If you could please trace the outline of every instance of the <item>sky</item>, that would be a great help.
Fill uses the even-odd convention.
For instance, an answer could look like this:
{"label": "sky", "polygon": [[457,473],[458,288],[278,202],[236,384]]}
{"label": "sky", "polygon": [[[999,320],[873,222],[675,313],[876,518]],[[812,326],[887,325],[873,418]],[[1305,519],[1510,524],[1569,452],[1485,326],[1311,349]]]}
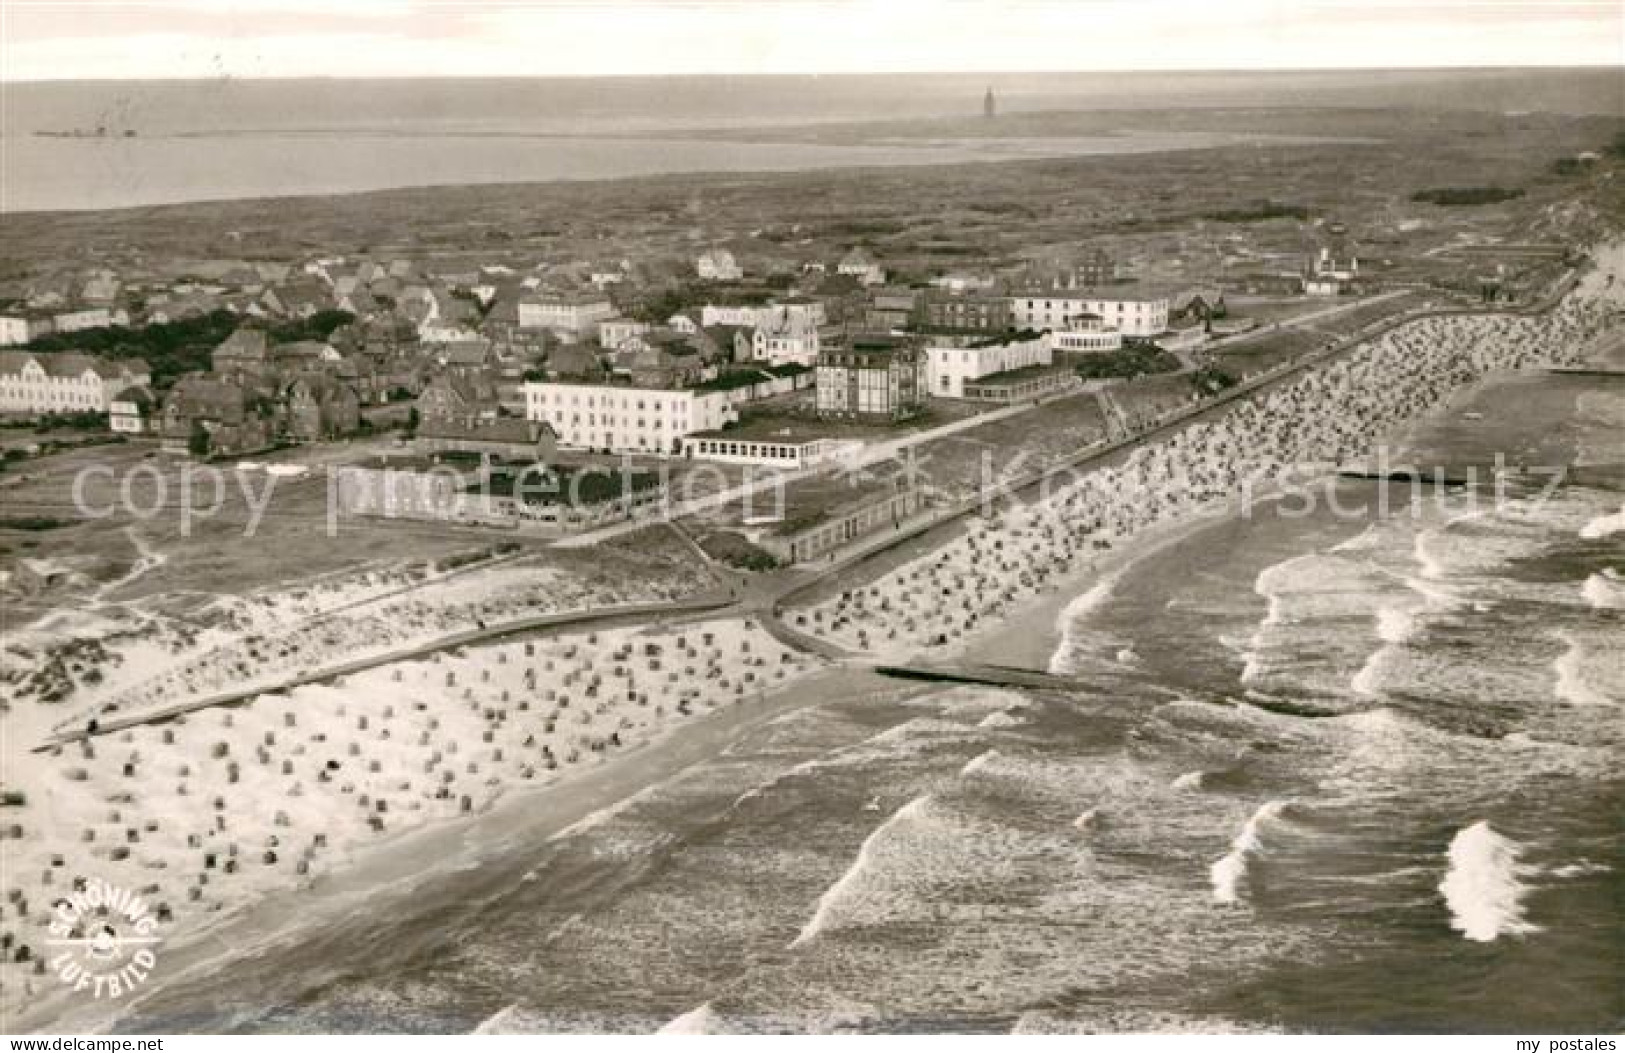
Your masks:
{"label": "sky", "polygon": [[13,81],[98,78],[492,76],[760,73],[857,73],[1369,68],[1488,66],[1625,66],[1625,3],[1620,0],[1171,0],[620,0],[612,3],[558,0],[179,0],[135,3],[87,0],[0,0],[0,79]]}

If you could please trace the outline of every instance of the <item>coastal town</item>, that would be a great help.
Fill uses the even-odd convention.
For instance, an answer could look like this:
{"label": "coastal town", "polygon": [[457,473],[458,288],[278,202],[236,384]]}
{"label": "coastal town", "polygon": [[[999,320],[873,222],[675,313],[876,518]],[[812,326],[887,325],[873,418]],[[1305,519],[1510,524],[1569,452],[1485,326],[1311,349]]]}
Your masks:
{"label": "coastal town", "polygon": [[1104,575],[1120,551],[1293,471],[1364,472],[1382,439],[1495,371],[1582,367],[1625,329],[1625,260],[1617,239],[1625,138],[1563,153],[1561,181],[1544,174],[1525,189],[1426,186],[1364,211],[1245,197],[1172,229],[1151,222],[984,254],[855,214],[842,224],[677,206],[664,241],[588,253],[581,238],[547,235],[529,246],[484,237],[413,250],[262,252],[239,230],[222,231],[206,253],[112,247],[81,266],[12,259],[0,279],[0,594],[9,612],[4,642],[0,997],[11,1014],[62,1011],[45,936],[56,902],[97,878],[135,889],[177,934],[217,932],[262,898],[320,884],[397,835],[474,821],[692,728],[840,690],[898,690],[896,674],[1051,687],[1065,671],[978,650],[991,628]]}
{"label": "coastal town", "polygon": [[[13,279],[0,317],[0,412],[33,428],[5,441],[12,483],[39,451],[110,442],[179,460],[291,471],[316,463],[338,475],[343,508],[352,515],[448,522],[552,539],[679,508],[693,513],[702,548],[743,570],[805,562],[992,482],[953,460],[979,444],[990,455],[1014,452],[992,429],[1027,412],[1054,418],[1073,449],[1131,434],[1173,409],[1413,312],[1536,303],[1580,257],[1572,239],[1513,241],[1459,225],[1456,210],[1424,202],[1377,225],[1265,203],[1222,224],[1223,242],[1171,258],[1139,238],[1064,243],[1024,258],[952,266],[862,243],[797,252],[756,232],[696,248],[691,256],[558,259],[457,249],[444,259],[351,254],[287,259],[185,258]],[[928,454],[931,463],[901,476],[859,481],[857,471],[908,448]],[[778,493],[770,513],[726,497],[754,492],[770,476]],[[22,580],[75,572],[35,560],[21,564]],[[1585,150],[1571,161],[1592,178],[1612,162]],[[843,475],[851,492],[817,481]]]}

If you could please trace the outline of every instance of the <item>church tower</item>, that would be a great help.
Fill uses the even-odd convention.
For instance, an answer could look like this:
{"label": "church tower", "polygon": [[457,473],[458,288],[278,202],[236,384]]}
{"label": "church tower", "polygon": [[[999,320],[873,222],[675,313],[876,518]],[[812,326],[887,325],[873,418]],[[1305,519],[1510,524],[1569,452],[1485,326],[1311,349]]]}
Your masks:
{"label": "church tower", "polygon": [[994,118],[996,114],[996,107],[994,94],[990,86],[986,90],[983,103],[983,117],[989,119]]}

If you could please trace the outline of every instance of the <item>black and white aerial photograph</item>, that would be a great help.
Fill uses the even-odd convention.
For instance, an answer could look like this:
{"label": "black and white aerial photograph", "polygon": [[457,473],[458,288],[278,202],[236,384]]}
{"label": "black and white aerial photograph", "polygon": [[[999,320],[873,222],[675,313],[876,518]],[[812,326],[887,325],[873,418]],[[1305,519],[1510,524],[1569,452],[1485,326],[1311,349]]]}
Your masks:
{"label": "black and white aerial photograph", "polygon": [[0,0],[0,1028],[14,1049],[184,1050],[245,1035],[478,1037],[716,1036],[1080,1035],[1145,1049],[1396,1034],[1498,1053],[1618,1053],[1625,1024],[1625,5],[1599,0]]}

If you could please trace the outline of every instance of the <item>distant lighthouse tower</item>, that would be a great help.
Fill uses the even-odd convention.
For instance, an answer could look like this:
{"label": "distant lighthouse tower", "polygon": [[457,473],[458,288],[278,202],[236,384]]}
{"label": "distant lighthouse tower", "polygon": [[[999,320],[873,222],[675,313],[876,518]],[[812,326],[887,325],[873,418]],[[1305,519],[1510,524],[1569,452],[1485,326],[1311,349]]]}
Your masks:
{"label": "distant lighthouse tower", "polygon": [[996,105],[994,93],[989,85],[986,91],[983,103],[983,117],[990,120],[996,116]]}

